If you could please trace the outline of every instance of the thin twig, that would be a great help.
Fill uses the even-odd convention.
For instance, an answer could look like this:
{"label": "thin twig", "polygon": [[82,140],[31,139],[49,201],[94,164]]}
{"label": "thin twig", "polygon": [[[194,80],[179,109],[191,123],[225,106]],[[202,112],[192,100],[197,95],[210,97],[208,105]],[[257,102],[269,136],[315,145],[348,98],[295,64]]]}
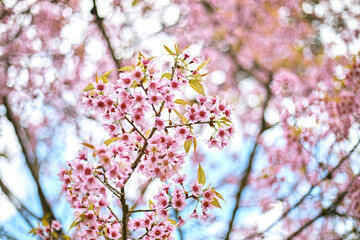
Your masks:
{"label": "thin twig", "polygon": [[121,225],[122,223],[121,221],[118,217],[108,205],[107,207],[108,209],[111,213],[117,220]]}
{"label": "thin twig", "polygon": [[129,210],[128,213],[145,212],[152,212],[157,210],[155,209],[140,209],[138,210]]}
{"label": "thin twig", "polygon": [[[341,159],[335,167],[325,176],[317,182],[311,186],[309,190],[303,195],[300,200],[285,212],[282,214],[280,218],[279,218],[274,222],[267,228],[263,231],[259,233],[255,234],[258,235],[262,235],[266,232],[268,231],[276,225],[288,215],[292,210],[296,209],[299,205],[303,203],[303,202],[311,193],[313,189],[326,179],[333,175],[333,174],[340,166],[345,160],[349,158],[359,145],[360,143],[360,138],[357,143],[354,146],[349,152],[346,156],[342,157]],[[247,239],[254,237],[256,235],[251,235],[246,238]]]}
{"label": "thin twig", "polygon": [[137,132],[138,132],[143,139],[146,140],[146,137],[142,134],[140,130],[139,131],[137,127],[136,127],[132,121],[131,121],[125,116],[124,118],[130,123],[135,130]]}

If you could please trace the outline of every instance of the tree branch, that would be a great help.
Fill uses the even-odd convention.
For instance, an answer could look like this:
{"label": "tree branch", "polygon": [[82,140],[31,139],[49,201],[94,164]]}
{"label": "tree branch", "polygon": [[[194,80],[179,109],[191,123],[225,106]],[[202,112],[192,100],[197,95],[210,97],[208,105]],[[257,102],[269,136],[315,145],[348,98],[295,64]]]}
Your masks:
{"label": "tree branch", "polygon": [[128,230],[128,226],[127,228],[128,222],[128,214],[129,208],[126,202],[125,189],[124,187],[120,189],[122,194],[120,199],[122,207],[122,215],[123,213],[122,220],[122,238],[123,240],[127,240]]}
{"label": "tree branch", "polygon": [[34,227],[31,223],[27,215],[29,215],[37,219],[38,220],[40,220],[40,218],[38,217],[32,212],[27,208],[24,205],[17,197],[15,197],[3,182],[1,178],[0,179],[0,188],[5,195],[6,195],[9,200],[15,207],[19,213],[24,219],[26,221],[30,228],[32,228]]}
{"label": "tree branch", "polygon": [[42,207],[44,216],[48,213],[50,213],[50,218],[55,219],[55,217],[50,206],[47,201],[39,181],[38,166],[33,163],[37,161],[35,161],[35,157],[33,152],[32,155],[28,149],[27,150],[26,144],[28,141],[26,138],[26,134],[25,130],[18,121],[13,113],[7,98],[7,96],[3,97],[3,103],[6,109],[6,115],[8,120],[12,123],[22,151],[24,155],[25,161],[28,167],[35,182]]}
{"label": "tree branch", "polygon": [[[341,193],[338,196],[335,200],[328,208],[324,209],[315,217],[307,222],[303,225],[295,232],[288,237],[287,240],[290,240],[297,236],[300,233],[314,222],[321,217],[324,217],[334,210],[341,202],[348,192],[348,190],[346,190]],[[357,177],[355,177],[348,188],[346,189],[349,189],[352,184],[356,178]]]}
{"label": "tree branch", "polygon": [[93,14],[95,18],[95,22],[99,28],[103,36],[104,37],[108,47],[113,60],[118,69],[121,67],[121,66],[117,58],[116,58],[114,50],[110,42],[110,40],[107,34],[103,24],[103,18],[100,17],[98,13],[96,2],[96,0],[93,0],[93,7],[91,10],[91,14]]}
{"label": "tree branch", "polygon": [[267,108],[269,101],[271,97],[270,84],[272,80],[272,74],[270,74],[268,83],[264,86],[266,86],[266,98],[264,102],[262,107],[263,109],[261,120],[261,126],[255,143],[250,154],[247,166],[243,178],[240,179],[239,186],[238,190],[235,197],[235,205],[232,212],[231,218],[228,225],[228,228],[225,239],[228,240],[230,236],[237,211],[239,208],[239,206],[242,194],[247,184],[252,170],[254,159],[260,138],[263,132],[267,130],[268,129],[265,118],[265,112]]}
{"label": "tree branch", "polygon": [[[257,234],[256,235],[262,235],[266,232],[270,230],[272,228],[279,222],[285,218],[291,211],[295,209],[301,204],[302,204],[305,199],[311,194],[312,190],[322,182],[327,179],[331,179],[329,178],[340,166],[345,160],[349,158],[359,145],[360,143],[360,138],[357,143],[354,146],[349,152],[346,156],[342,157],[339,162],[327,175],[317,182],[311,186],[309,190],[301,197],[301,199],[285,212],[282,214],[280,218],[279,218],[268,227],[268,228],[261,232]],[[246,238],[247,239],[254,237],[255,235],[251,235]]]}

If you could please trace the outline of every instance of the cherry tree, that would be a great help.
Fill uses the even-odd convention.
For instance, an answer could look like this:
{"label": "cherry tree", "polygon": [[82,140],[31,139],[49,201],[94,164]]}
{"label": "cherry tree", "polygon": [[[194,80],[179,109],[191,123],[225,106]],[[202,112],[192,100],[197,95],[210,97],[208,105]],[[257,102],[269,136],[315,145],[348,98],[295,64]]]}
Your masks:
{"label": "cherry tree", "polygon": [[[1,99],[1,121],[2,135],[0,188],[2,193],[1,200],[12,204],[20,216],[21,228],[6,224],[0,231],[6,237],[17,235],[21,238],[41,220],[45,223],[51,220],[60,219],[64,216],[59,206],[59,192],[54,193],[50,184],[58,184],[56,175],[65,158],[71,142],[79,142],[90,139],[93,134],[85,127],[97,120],[98,116],[86,113],[82,105],[78,103],[83,88],[100,70],[118,68],[134,55],[136,46],[153,33],[132,25],[134,22],[157,18],[163,14],[156,9],[150,11],[149,4],[132,4],[132,1],[116,1],[104,3],[97,7],[97,1],[17,1],[8,0],[0,2],[0,43]],[[167,22],[162,19],[157,19],[159,26],[167,26]]]}
{"label": "cherry tree", "polygon": [[[232,208],[226,229],[219,232],[220,238],[230,239],[252,239],[275,236],[284,239],[319,237],[326,239],[355,238],[358,234],[358,218],[354,214],[357,210],[356,189],[359,172],[357,158],[359,139],[358,123],[359,105],[357,94],[359,83],[357,70],[359,62],[355,45],[358,38],[358,3],[351,1],[342,3],[333,1],[177,1],[184,13],[183,20],[169,31],[178,37],[178,41],[184,44],[197,42],[202,48],[202,52],[214,60],[208,69],[218,71],[210,76],[210,81],[221,83],[212,91],[226,94],[233,101],[240,125],[239,129],[243,144],[250,145],[249,149],[240,148],[228,155],[238,167],[230,169],[221,184],[229,183],[229,173],[234,176],[230,181],[236,185],[234,193],[228,195],[234,199]],[[250,217],[247,209],[260,209],[264,216],[271,210],[272,206],[280,206],[280,213],[268,223],[246,224],[246,218]],[[342,46],[340,56],[336,55],[340,44]],[[228,184],[228,189],[234,189]]]}
{"label": "cherry tree", "polygon": [[[125,132],[109,123],[104,123],[100,112],[110,106],[93,106],[94,102],[106,105],[106,95],[114,102],[113,91],[108,92],[120,78],[123,84],[133,81],[134,75],[127,81],[125,75],[133,72],[146,73],[144,51],[137,69],[125,68],[119,77],[116,73],[100,74],[132,64],[129,60],[140,48],[142,40],[154,36],[173,36],[182,48],[192,43],[189,53],[201,48],[199,55],[212,59],[205,67],[210,73],[203,84],[209,89],[207,93],[233,103],[237,133],[228,148],[219,155],[213,151],[209,154],[207,147],[199,142],[195,153],[189,152],[191,161],[198,171],[199,162],[208,175],[212,168],[219,178],[211,184],[225,199],[222,210],[212,211],[213,216],[204,227],[196,221],[187,221],[179,233],[179,238],[252,239],[264,237],[286,239],[300,238],[349,239],[358,237],[358,144],[359,90],[358,27],[359,7],[357,1],[314,0],[202,1],[76,1],[6,1],[1,7],[1,72],[2,126],[10,126],[16,138],[20,154],[16,155],[9,146],[3,149],[2,159],[24,159],[35,185],[34,195],[39,196],[42,212],[38,212],[15,194],[6,178],[1,176],[0,186],[2,191],[14,205],[30,228],[35,228],[37,220],[42,219],[47,231],[55,230],[60,234],[64,234],[55,220],[54,206],[42,181],[55,160],[64,166],[64,158],[58,149],[69,147],[65,144],[69,129],[90,144],[87,155],[82,153],[61,175],[66,184],[75,186],[77,182],[68,182],[66,176],[73,175],[75,179],[87,179],[75,166],[92,168],[96,184],[106,179],[115,184],[107,170],[121,157],[111,150],[122,142],[117,134],[127,134],[140,143],[136,146],[124,145],[136,151],[144,147],[146,135],[140,126],[157,124],[159,129],[165,113],[153,121],[133,111],[133,106],[126,108],[133,118],[125,119]],[[99,139],[91,138],[84,124],[85,118],[102,122],[111,136],[109,146],[97,146]],[[136,233],[144,230],[144,222],[151,217],[151,210],[147,216],[126,221],[114,219],[116,214],[107,213],[111,220],[102,220],[129,223],[128,228]],[[79,228],[76,234],[82,233],[91,226],[91,219],[85,219],[85,212],[78,209],[72,230]],[[158,195],[151,206],[154,211],[167,196],[169,205],[175,197],[171,195]],[[174,106],[184,103],[202,103],[192,94],[186,94]],[[86,158],[106,165],[106,157],[111,156],[107,167],[94,170],[95,165],[83,164]],[[162,108],[155,101],[164,101],[161,94],[148,90],[153,100],[155,111]],[[96,112],[88,111],[77,100],[86,85],[85,103]],[[141,193],[138,202],[134,199],[130,204],[140,205],[150,181],[138,189]],[[260,220],[272,215],[269,223],[248,223],[255,214]],[[172,137],[175,129],[165,121],[163,132]],[[121,174],[122,184],[126,184],[126,176],[133,170],[129,155],[130,169]],[[198,195],[204,188],[185,184],[184,195],[193,186]],[[86,205],[88,211],[102,208],[94,197],[95,205]],[[156,176],[165,180],[166,176],[140,171],[150,179]],[[130,86],[131,98],[138,94],[139,86]],[[104,222],[101,233],[106,234],[113,228]],[[104,84],[105,95],[101,94],[101,81],[108,78],[109,83]],[[170,23],[165,20],[170,11],[176,19]],[[184,118],[191,119],[191,110],[185,108]],[[197,129],[206,131],[207,124],[195,124]],[[196,142],[183,139],[187,149]],[[168,74],[158,80],[174,82]],[[182,224],[181,215],[173,217],[178,225]],[[222,147],[218,141],[212,140],[208,145]],[[88,85],[97,73],[103,77]],[[178,212],[182,212],[183,200],[179,198]],[[78,188],[95,195],[104,193]],[[73,208],[80,207],[67,196]],[[172,111],[170,119],[181,116]],[[78,202],[85,201],[79,191]],[[116,225],[117,233],[126,232]],[[165,226],[175,226],[169,219]],[[209,116],[204,110],[203,122]],[[181,185],[182,174],[175,185]],[[105,120],[110,121],[112,116],[110,112]],[[272,217],[274,207],[279,213]],[[139,131],[133,130],[130,121]],[[182,131],[188,133],[186,124]],[[197,174],[188,171],[188,176]]]}
{"label": "cherry tree", "polygon": [[[187,181],[187,175],[180,172],[192,145],[195,152],[197,147],[196,125],[208,125],[212,130],[206,141],[210,147],[224,148],[234,133],[234,129],[230,119],[233,111],[231,106],[215,97],[207,97],[201,82],[206,74],[201,74],[200,70],[207,64],[208,60],[192,68],[196,61],[176,45],[174,52],[165,47],[174,60],[171,72],[159,75],[156,65],[153,64],[151,59],[139,54],[139,60],[136,66],[128,66],[120,68],[120,79],[114,84],[108,83],[107,77],[111,72],[105,73],[92,84],[85,88],[83,96],[85,104],[105,118],[103,125],[112,137],[99,146],[83,143],[87,147],[91,149],[92,155],[82,151],[77,158],[69,162],[69,169],[60,169],[59,177],[63,184],[62,190],[66,195],[67,200],[75,210],[75,220],[69,229],[76,227],[74,239],[98,239],[102,237],[114,239],[127,239],[131,237],[127,230],[134,230],[136,239],[174,239],[173,234],[176,228],[182,226],[191,218],[206,220],[210,217],[208,209],[221,206],[219,202],[224,197],[207,183],[204,171],[200,164],[196,172],[197,180]],[[164,183],[149,201],[149,209],[137,209],[135,205],[130,207],[127,201],[125,189],[129,187],[128,180],[138,172],[150,179],[157,177]],[[197,103],[190,105],[183,99],[174,99],[177,91],[188,85],[201,96],[196,97]],[[57,229],[53,227],[35,227],[31,232],[41,238],[48,239],[51,235],[58,237]],[[191,213],[183,213],[184,208],[192,203]],[[140,218],[130,218],[133,213],[146,213]],[[170,209],[176,210],[176,219],[170,218]],[[118,217],[117,208],[121,208],[122,217]],[[115,197],[115,201],[110,196]]]}

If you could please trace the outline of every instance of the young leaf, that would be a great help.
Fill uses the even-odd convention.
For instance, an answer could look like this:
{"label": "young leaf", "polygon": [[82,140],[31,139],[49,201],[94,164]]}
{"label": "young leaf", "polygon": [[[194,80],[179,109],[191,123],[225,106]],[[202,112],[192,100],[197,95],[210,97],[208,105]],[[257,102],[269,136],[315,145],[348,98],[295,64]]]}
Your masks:
{"label": "young leaf", "polygon": [[138,58],[140,61],[143,57],[144,58],[146,57],[140,52],[138,52]]}
{"label": "young leaf", "polygon": [[210,60],[210,58],[208,59],[202,63],[197,67],[196,71],[198,71],[202,68],[207,65]]}
{"label": "young leaf", "polygon": [[186,153],[188,153],[191,147],[192,141],[192,139],[191,139],[187,141],[185,141],[184,146],[184,150],[185,148]]}
{"label": "young leaf", "polygon": [[202,77],[204,77],[210,73],[205,73],[200,75]]}
{"label": "young leaf", "polygon": [[218,121],[218,123],[225,124],[226,126],[230,126],[230,125],[227,121],[221,120],[223,121]]}
{"label": "young leaf", "polygon": [[94,210],[94,207],[92,202],[89,207],[89,210]]}
{"label": "young leaf", "polygon": [[184,116],[175,109],[173,109],[178,116],[182,121],[185,125],[188,121]]}
{"label": "young leaf", "polygon": [[136,0],[132,1],[132,5],[131,3],[132,7],[133,7],[137,5],[140,1],[139,0]]}
{"label": "young leaf", "polygon": [[113,70],[109,71],[103,74],[100,78],[104,83],[108,83],[108,79],[107,78],[109,75]]}
{"label": "young leaf", "polygon": [[133,66],[125,66],[117,70],[120,71],[131,71],[136,68]]}
{"label": "young leaf", "polygon": [[161,79],[164,78],[164,77],[169,79],[169,81],[171,77],[171,73],[164,73],[163,75],[162,73]]}
{"label": "young leaf", "polygon": [[80,143],[83,145],[94,150],[96,148],[92,145],[87,143]]}
{"label": "young leaf", "polygon": [[168,220],[171,224],[176,225],[177,223],[174,219],[170,219],[170,217]]}
{"label": "young leaf", "polygon": [[91,82],[83,91],[86,92],[84,91],[89,91],[95,89],[95,88]]}
{"label": "young leaf", "polygon": [[122,138],[118,137],[114,137],[112,138],[111,138],[105,141],[104,144],[107,146],[116,141]]}
{"label": "young leaf", "polygon": [[199,163],[198,174],[198,180],[199,184],[200,184],[204,185],[206,181],[205,173],[204,172],[200,164]]}
{"label": "young leaf", "polygon": [[200,74],[196,74],[192,76],[194,79],[199,81],[200,83],[202,80],[201,75]]}
{"label": "young leaf", "polygon": [[221,117],[220,119],[224,121],[232,123],[230,119],[229,121],[229,119],[225,117]]}
{"label": "young leaf", "polygon": [[176,43],[175,46],[175,51],[178,56],[180,53],[180,48],[178,43]]}
{"label": "young leaf", "polygon": [[174,54],[168,47],[164,45],[164,47],[166,50],[170,55],[174,55]]}
{"label": "young leaf", "polygon": [[83,218],[79,221],[76,221],[76,220],[72,223],[68,231],[68,232],[73,228],[80,224],[84,219]]}
{"label": "young leaf", "polygon": [[186,101],[181,99],[176,99],[174,102],[178,104],[184,105],[188,105]]}
{"label": "young leaf", "polygon": [[71,240],[71,238],[69,236],[65,235],[63,236],[62,236],[64,240]]}
{"label": "young leaf", "polygon": [[154,209],[152,207],[154,203],[150,200],[152,199],[149,199],[149,208],[152,209]]}
{"label": "young leaf", "polygon": [[196,91],[204,96],[205,96],[205,93],[202,85],[199,81],[192,79],[188,81],[190,82],[189,83],[192,88]]}
{"label": "young leaf", "polygon": [[182,54],[180,53],[184,52],[184,50],[185,50],[192,45],[189,45],[187,46],[181,50],[179,54]]}
{"label": "young leaf", "polygon": [[32,229],[27,233],[30,234],[36,235],[36,230],[38,229],[34,228]]}
{"label": "young leaf", "polygon": [[219,193],[215,191],[216,196],[221,199],[225,202],[226,202],[220,193]]}
{"label": "young leaf", "polygon": [[41,220],[41,222],[44,227],[49,226],[49,223],[45,217]]}
{"label": "young leaf", "polygon": [[149,135],[151,131],[150,128],[145,134],[146,139]]}
{"label": "young leaf", "polygon": [[41,222],[44,227],[49,226],[50,225],[48,221],[48,219],[51,215],[52,214],[49,213],[45,214],[46,215],[42,218]]}
{"label": "young leaf", "polygon": [[194,146],[194,154],[196,152],[197,144],[196,138],[193,138]]}
{"label": "young leaf", "polygon": [[217,199],[215,198],[214,197],[212,202],[209,203],[216,207],[221,208],[221,207]]}

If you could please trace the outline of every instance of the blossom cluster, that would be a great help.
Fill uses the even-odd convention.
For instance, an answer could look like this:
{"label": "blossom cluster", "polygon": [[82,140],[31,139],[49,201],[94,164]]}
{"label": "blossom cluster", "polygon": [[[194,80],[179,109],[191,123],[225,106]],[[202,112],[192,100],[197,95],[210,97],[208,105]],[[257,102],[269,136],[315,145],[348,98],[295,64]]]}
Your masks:
{"label": "blossom cluster", "polygon": [[[40,226],[36,228],[34,228],[28,233],[32,233],[32,234],[37,236],[42,239],[47,240],[54,239],[58,239],[58,233],[62,227],[59,221],[58,220],[54,220],[49,223],[47,219],[49,217],[45,215],[41,222],[43,226]],[[65,240],[66,238],[68,236],[65,236]]]}
{"label": "blossom cluster", "polygon": [[[159,225],[150,225],[151,221],[154,222],[154,219],[164,225],[162,233],[165,237],[175,228],[165,228],[166,224],[171,223],[179,227],[183,226],[189,219],[200,219],[205,221],[213,215],[208,214],[208,210],[217,207],[221,207],[218,200],[223,198],[214,188],[205,188],[204,184],[199,183],[199,181],[203,183],[206,180],[199,175],[197,180],[190,185],[188,189],[185,188],[186,174],[182,175],[178,175],[172,180],[176,185],[172,192],[172,183],[164,183],[162,187],[160,187],[156,195],[153,196],[154,202],[150,200],[150,208],[143,218],[134,219],[130,218],[129,225],[130,230],[135,230],[142,229],[150,236],[159,237],[159,235],[155,232],[159,230]],[[170,219],[168,209],[172,208],[180,212],[184,210],[187,205],[187,199],[191,199],[196,202],[195,207],[191,214],[187,214],[186,217],[178,215],[178,221]],[[201,214],[197,212],[199,204],[201,204]]]}
{"label": "blossom cluster", "polygon": [[334,82],[333,91],[325,94],[324,101],[326,105],[326,109],[328,110],[329,118],[328,122],[330,130],[334,132],[338,141],[343,140],[348,137],[351,126],[356,122],[359,116],[360,112],[360,102],[358,97],[357,97],[360,92],[360,61],[356,59],[354,64],[347,66],[350,68],[344,79],[335,79]]}
{"label": "blossom cluster", "polygon": [[[184,186],[185,176],[179,174],[191,147],[196,151],[197,145],[195,125],[204,125],[214,130],[206,141],[209,147],[224,148],[235,131],[230,119],[233,110],[232,106],[216,97],[206,97],[202,83],[205,75],[200,73],[208,60],[193,68],[191,67],[199,61],[191,57],[176,45],[174,52],[165,47],[174,60],[171,72],[160,75],[152,59],[139,54],[137,65],[127,66],[120,69],[119,79],[114,83],[109,82],[108,77],[111,71],[95,78],[95,83],[87,85],[83,94],[83,102],[99,116],[103,119],[103,126],[111,137],[102,144],[95,146],[87,143],[83,143],[93,154],[81,151],[77,158],[68,163],[70,169],[61,169],[59,176],[62,183],[62,190],[71,206],[75,209],[75,220],[71,227],[78,228],[75,234],[78,239],[93,239],[101,236],[117,239],[123,235],[127,225],[129,230],[146,229],[142,239],[172,239],[171,234],[175,229],[175,225],[182,226],[186,219],[169,220],[169,209],[184,210],[187,199],[194,199],[201,203],[202,216],[198,215],[195,210],[189,218],[193,218],[206,220],[208,208],[220,207],[217,198],[223,198],[212,188],[202,189],[205,182],[205,175],[199,165],[198,182],[191,185],[191,190],[185,191]],[[158,177],[164,182],[172,179],[181,186],[170,193],[170,185],[166,184],[153,198],[157,201],[150,205],[151,209],[139,211],[146,212],[145,217],[139,220],[129,218],[128,222],[120,219],[112,208],[108,195],[116,196],[121,202],[123,220],[131,216],[126,207],[125,186],[131,176],[136,170],[151,179]],[[181,96],[181,90],[188,85],[199,94],[191,106],[186,100],[174,98]]]}

